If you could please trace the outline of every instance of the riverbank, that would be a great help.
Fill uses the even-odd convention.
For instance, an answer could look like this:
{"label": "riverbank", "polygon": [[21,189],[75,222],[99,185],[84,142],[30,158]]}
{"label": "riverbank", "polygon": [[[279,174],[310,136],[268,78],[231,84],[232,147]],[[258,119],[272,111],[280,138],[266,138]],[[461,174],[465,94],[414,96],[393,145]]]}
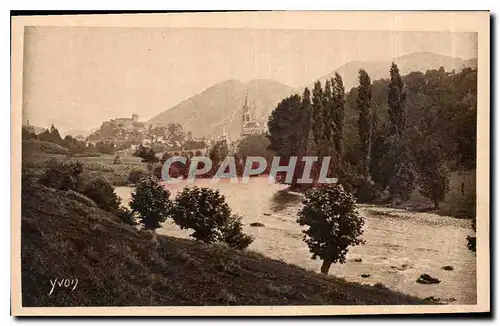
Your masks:
{"label": "riverbank", "polygon": [[[393,290],[423,298],[434,297],[444,302],[457,304],[472,304],[476,302],[476,264],[475,255],[467,249],[466,237],[474,233],[470,227],[470,220],[462,219],[425,212],[418,212],[372,205],[358,205],[359,212],[366,220],[363,237],[367,242],[363,245],[354,247],[349,250],[347,264],[333,264],[330,273],[353,282],[373,285],[379,282]],[[249,249],[274,259],[298,266],[317,273],[322,263],[318,260],[312,260],[306,244],[302,241],[301,227],[296,223],[297,213],[301,206],[302,194],[285,191],[286,186],[275,184],[269,184],[267,178],[252,178],[248,184],[232,184],[228,182],[221,182],[213,184],[208,180],[196,180],[197,186],[218,188],[225,196],[228,203],[232,210],[243,217],[243,231],[255,238]],[[156,232],[160,234],[189,239],[191,231],[181,230],[172,222],[168,221]],[[439,284],[422,284],[415,282],[421,274],[428,274],[441,280]],[[116,191],[126,205],[130,197],[130,187],[117,187]],[[186,184],[173,184],[167,186],[173,198]],[[445,266],[453,266],[452,272],[441,268]],[[252,223],[262,223],[260,227],[251,226]]]}
{"label": "riverbank", "polygon": [[[392,291],[379,284],[372,286],[348,282],[337,277],[320,275],[287,263],[271,259],[253,251],[235,251],[220,245],[208,245],[170,236],[157,235],[123,224],[116,216],[95,207],[87,200],[82,200],[68,193],[39,186],[24,190],[22,197],[22,244],[21,249],[23,306],[119,306],[238,305],[360,305],[423,304],[423,300]],[[51,294],[52,282],[56,279],[78,280],[76,287],[55,287]]]}

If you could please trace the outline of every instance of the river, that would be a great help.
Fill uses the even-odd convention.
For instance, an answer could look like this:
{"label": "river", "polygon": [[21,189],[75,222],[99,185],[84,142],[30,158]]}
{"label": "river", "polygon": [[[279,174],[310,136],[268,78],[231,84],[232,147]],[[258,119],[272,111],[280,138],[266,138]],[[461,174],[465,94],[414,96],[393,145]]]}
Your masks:
{"label": "river", "polygon": [[[370,284],[381,283],[391,289],[408,294],[424,298],[433,296],[451,304],[476,304],[476,259],[474,254],[467,249],[466,237],[471,234],[470,221],[428,213],[421,213],[370,205],[358,205],[358,210],[366,220],[363,237],[367,243],[350,249],[345,264],[332,264],[329,274],[351,281]],[[232,184],[226,181],[212,184],[210,180],[202,179],[196,181],[198,186],[218,188],[224,195],[233,212],[243,216],[244,232],[251,235],[255,238],[249,249],[275,259],[279,259],[318,272],[322,263],[318,260],[312,260],[307,246],[302,240],[301,228],[296,221],[296,213],[301,208],[300,196],[283,191],[283,186],[269,183],[265,177],[251,178],[249,184]],[[180,229],[169,219],[156,233],[187,238],[192,231]],[[426,273],[442,281],[438,284],[426,285],[415,282],[422,273]],[[131,187],[118,187],[114,189],[122,199],[122,203],[127,203],[130,199]],[[167,185],[173,197],[184,185]],[[262,222],[265,227],[249,227],[251,222]],[[453,271],[442,270],[442,266],[453,266]],[[360,274],[370,274],[368,278],[362,278]]]}

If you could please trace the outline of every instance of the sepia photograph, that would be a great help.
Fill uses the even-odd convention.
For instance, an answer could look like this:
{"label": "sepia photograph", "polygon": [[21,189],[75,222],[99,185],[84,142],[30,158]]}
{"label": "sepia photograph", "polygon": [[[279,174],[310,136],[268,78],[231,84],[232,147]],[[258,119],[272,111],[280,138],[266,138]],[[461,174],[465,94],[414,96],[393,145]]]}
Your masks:
{"label": "sepia photograph", "polygon": [[12,307],[14,315],[318,315],[489,312],[490,306],[489,179],[490,53],[490,12],[264,12],[246,12],[33,16],[12,16],[12,217]]}

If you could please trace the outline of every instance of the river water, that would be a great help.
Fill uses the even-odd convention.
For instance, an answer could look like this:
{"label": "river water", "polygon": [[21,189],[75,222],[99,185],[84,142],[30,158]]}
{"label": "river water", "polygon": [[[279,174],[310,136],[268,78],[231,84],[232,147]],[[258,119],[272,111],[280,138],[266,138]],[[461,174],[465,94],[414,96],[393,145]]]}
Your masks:
{"label": "river water", "polygon": [[[453,304],[476,304],[476,257],[466,246],[466,237],[471,234],[470,221],[427,213],[420,213],[369,205],[359,205],[358,210],[365,219],[364,234],[365,244],[350,249],[345,264],[332,264],[329,274],[344,278],[349,281],[371,284],[380,283],[394,290],[423,298],[432,296]],[[274,259],[279,259],[318,272],[322,261],[312,259],[307,246],[302,240],[301,228],[296,221],[297,211],[301,208],[300,195],[285,192],[282,185],[269,184],[266,177],[251,178],[249,184],[234,184],[224,181],[214,184],[209,180],[201,179],[196,181],[197,186],[218,188],[224,195],[233,212],[243,216],[244,232],[255,237],[249,249],[263,254]],[[170,219],[156,232],[167,235],[188,238],[192,231],[179,229]],[[427,285],[416,283],[417,278],[424,272],[441,280],[440,284]],[[122,199],[123,205],[130,200],[131,187],[116,187],[116,192]],[[172,199],[185,184],[165,185],[172,192]],[[265,227],[249,227],[251,222],[262,222]],[[442,270],[442,266],[453,266],[453,271]],[[368,278],[362,278],[360,274],[370,274]]]}

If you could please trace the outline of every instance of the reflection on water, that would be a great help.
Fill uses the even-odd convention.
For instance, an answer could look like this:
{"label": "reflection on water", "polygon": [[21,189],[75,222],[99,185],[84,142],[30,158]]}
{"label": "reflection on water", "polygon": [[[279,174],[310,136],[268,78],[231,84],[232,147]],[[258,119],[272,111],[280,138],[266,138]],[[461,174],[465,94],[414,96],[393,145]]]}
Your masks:
{"label": "reflection on water", "polygon": [[[350,249],[347,264],[333,264],[329,273],[352,281],[371,284],[380,283],[394,290],[424,298],[432,296],[443,299],[456,299],[451,303],[472,304],[476,302],[476,264],[475,255],[466,248],[466,236],[471,233],[469,221],[427,213],[400,210],[367,205],[359,205],[359,211],[366,219],[363,237],[367,243]],[[256,238],[248,249],[259,252],[274,259],[282,259],[287,262],[318,272],[321,264],[320,260],[312,260],[306,244],[302,240],[301,228],[296,221],[296,215],[301,206],[300,195],[287,193],[282,186],[268,183],[267,178],[251,178],[249,184],[232,184],[225,180],[213,185],[208,179],[197,180],[197,186],[217,188],[222,192],[232,210],[243,217],[244,232]],[[192,231],[179,229],[170,219],[156,232],[177,237],[188,237]],[[424,272],[441,280],[441,284],[425,285],[416,283],[417,278]],[[115,189],[125,204],[130,198],[130,187],[119,187]],[[177,184],[165,186],[172,192],[172,199],[184,185]],[[264,223],[264,227],[249,227],[252,222]],[[453,271],[446,271],[441,268],[447,265],[453,266]],[[369,274],[369,278],[361,278],[360,274]]]}

